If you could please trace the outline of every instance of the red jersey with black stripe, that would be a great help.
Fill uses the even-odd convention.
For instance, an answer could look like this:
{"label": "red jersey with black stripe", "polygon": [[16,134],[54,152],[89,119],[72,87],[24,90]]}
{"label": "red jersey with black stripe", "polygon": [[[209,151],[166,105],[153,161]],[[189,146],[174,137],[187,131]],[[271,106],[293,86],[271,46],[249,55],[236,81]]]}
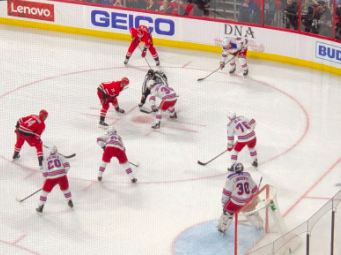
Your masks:
{"label": "red jersey with black stripe", "polygon": [[29,115],[31,116],[24,117],[19,119],[19,121],[20,125],[18,129],[19,133],[23,134],[23,135],[35,137],[38,139],[40,139],[41,134],[44,132],[45,128],[45,124],[43,120],[37,115]]}

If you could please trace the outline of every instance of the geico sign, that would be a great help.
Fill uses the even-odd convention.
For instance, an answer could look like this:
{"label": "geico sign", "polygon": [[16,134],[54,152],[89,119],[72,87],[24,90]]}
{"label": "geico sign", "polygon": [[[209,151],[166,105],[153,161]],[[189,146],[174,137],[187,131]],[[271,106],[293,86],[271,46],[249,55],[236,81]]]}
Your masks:
{"label": "geico sign", "polygon": [[35,2],[16,0],[8,0],[7,4],[8,14],[9,16],[13,16],[26,18],[43,20],[48,21],[54,21],[54,5],[52,4],[41,3]]}
{"label": "geico sign", "polygon": [[156,34],[170,36],[174,35],[175,29],[175,25],[173,21],[169,19],[162,18],[158,18],[154,19],[148,16],[136,15],[130,15],[122,13],[102,11],[98,10],[93,10],[91,13],[91,22],[94,26],[105,27],[110,27],[116,29],[124,30],[128,30],[132,27],[138,27],[143,20],[143,24],[148,23],[154,26],[149,26],[150,33],[155,29]]}
{"label": "geico sign", "polygon": [[340,64],[341,64],[341,48],[328,44],[320,42],[316,42],[316,46],[315,53],[316,57],[322,59]]}

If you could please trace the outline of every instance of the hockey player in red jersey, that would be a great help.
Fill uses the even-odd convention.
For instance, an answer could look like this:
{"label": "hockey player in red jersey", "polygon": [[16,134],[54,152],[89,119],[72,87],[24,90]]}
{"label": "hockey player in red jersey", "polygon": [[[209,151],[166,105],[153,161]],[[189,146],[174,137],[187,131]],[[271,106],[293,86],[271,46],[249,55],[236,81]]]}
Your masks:
{"label": "hockey player in red jersey", "polygon": [[19,154],[23,145],[25,141],[32,147],[36,148],[39,165],[40,169],[42,169],[43,153],[42,145],[41,136],[45,129],[45,124],[44,122],[48,116],[48,112],[45,110],[41,110],[38,115],[31,115],[26,117],[20,118],[17,122],[15,132],[17,137],[15,147],[13,158],[14,160],[19,158],[20,156]]}
{"label": "hockey player in red jersey", "polygon": [[59,185],[60,189],[64,194],[65,199],[68,201],[68,206],[73,209],[73,205],[71,193],[69,189],[69,185],[67,177],[67,173],[70,168],[70,164],[65,157],[58,153],[58,150],[56,146],[52,146],[52,148],[49,156],[44,159],[43,175],[46,179],[41,192],[40,198],[40,202],[38,207],[36,210],[38,214],[42,214],[45,203],[48,195],[57,184]]}
{"label": "hockey player in red jersey", "polygon": [[117,97],[124,88],[126,86],[129,84],[129,79],[125,77],[124,77],[119,81],[107,82],[101,83],[99,87],[96,89],[98,90],[97,94],[99,98],[102,105],[102,108],[100,114],[100,118],[99,127],[105,127],[109,125],[105,123],[105,120],[106,114],[109,108],[109,106],[110,102],[114,106],[116,111],[120,113],[126,112],[122,109],[120,109],[118,104]]}
{"label": "hockey player in red jersey", "polygon": [[140,42],[144,42],[144,48],[141,55],[144,58],[146,55],[147,49],[149,50],[156,63],[156,67],[160,65],[158,54],[153,44],[153,42],[151,34],[148,28],[144,25],[140,25],[137,29],[135,28],[130,28],[130,32],[132,36],[132,41],[128,49],[124,63],[125,65],[128,63],[129,59],[133,53]]}

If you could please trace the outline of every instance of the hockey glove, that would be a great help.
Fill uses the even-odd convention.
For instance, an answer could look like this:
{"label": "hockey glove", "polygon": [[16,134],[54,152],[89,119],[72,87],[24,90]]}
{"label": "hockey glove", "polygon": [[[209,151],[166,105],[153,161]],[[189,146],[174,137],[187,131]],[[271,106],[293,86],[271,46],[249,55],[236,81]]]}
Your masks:
{"label": "hockey glove", "polygon": [[220,61],[220,69],[222,70],[225,66],[225,62],[224,61]]}
{"label": "hockey glove", "polygon": [[227,149],[228,151],[232,151],[233,147],[233,144],[228,144],[228,148]]}
{"label": "hockey glove", "polygon": [[147,55],[146,54],[147,48],[144,48],[141,55],[143,58]]}
{"label": "hockey glove", "polygon": [[158,110],[158,108],[154,105],[152,106],[151,107],[153,112],[157,112]]}

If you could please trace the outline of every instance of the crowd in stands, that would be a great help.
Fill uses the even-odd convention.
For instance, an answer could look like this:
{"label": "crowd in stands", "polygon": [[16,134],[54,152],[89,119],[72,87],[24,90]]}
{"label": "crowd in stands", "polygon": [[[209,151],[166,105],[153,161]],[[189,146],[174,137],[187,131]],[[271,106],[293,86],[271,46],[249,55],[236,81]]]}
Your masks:
{"label": "crowd in stands", "polygon": [[[264,9],[264,25],[273,26],[296,30],[300,27],[302,32],[318,34],[323,36],[332,37],[334,29],[336,39],[341,39],[341,0],[336,0],[334,8],[334,0],[301,0],[301,5],[299,9],[299,0],[237,0],[237,4],[236,8],[237,12],[236,17],[239,22],[255,24],[262,24],[263,7]],[[231,0],[82,0],[88,2],[126,8],[145,10],[155,12],[161,12],[166,14],[179,15],[187,15],[203,17],[211,17],[210,12],[218,13],[218,10],[213,6],[217,6],[217,2],[226,2],[226,4],[231,4]],[[299,10],[301,10],[301,19],[299,22]],[[224,17],[227,19],[222,13],[219,18]],[[335,22],[335,26],[333,26],[333,15]]]}

